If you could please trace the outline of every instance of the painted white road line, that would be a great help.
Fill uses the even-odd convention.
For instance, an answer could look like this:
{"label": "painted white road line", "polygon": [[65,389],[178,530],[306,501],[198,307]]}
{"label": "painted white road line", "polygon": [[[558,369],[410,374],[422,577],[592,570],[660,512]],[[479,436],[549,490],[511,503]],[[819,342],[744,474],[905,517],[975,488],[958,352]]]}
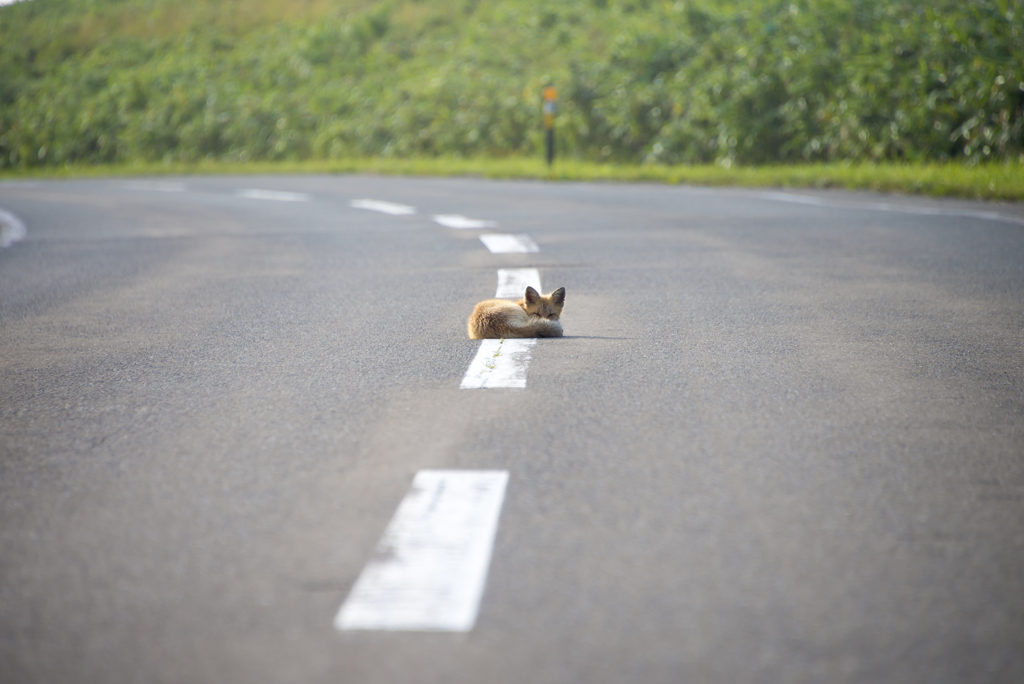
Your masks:
{"label": "painted white road line", "polygon": [[480,239],[492,253],[535,253],[540,251],[538,246],[528,235],[522,234],[517,235],[509,234],[485,234],[480,236]]}
{"label": "painted white road line", "polygon": [[394,203],[369,199],[357,199],[350,202],[352,208],[362,209],[384,213],[392,215],[412,215],[416,213],[415,207]]}
{"label": "painted white road line", "polygon": [[469,229],[492,228],[497,226],[497,221],[487,220],[472,219],[456,214],[447,214],[445,215],[435,215],[432,217],[435,222],[446,227],[456,229]]}
{"label": "painted white road line", "polygon": [[125,184],[126,189],[137,191],[161,192],[170,193],[179,193],[187,191],[184,183],[176,182],[160,182],[136,181],[134,182],[129,182]]}
{"label": "painted white road line", "polygon": [[511,388],[521,389],[526,387],[526,376],[532,349],[536,343],[536,339],[487,339],[483,340],[460,385],[460,389],[488,389]]}
{"label": "painted white road line", "polygon": [[777,192],[763,192],[758,194],[759,197],[775,201],[820,206],[826,203],[822,200],[815,197]]}
{"label": "painted white road line", "polygon": [[917,215],[958,217],[1005,222],[1024,226],[1024,218],[993,212],[952,209],[883,203],[856,203],[829,201],[818,197],[778,192],[761,192],[756,195],[761,198],[774,201],[852,210],[868,210]]}
{"label": "painted white road line", "polygon": [[475,624],[492,554],[494,540],[507,485],[509,471],[421,470],[416,475],[411,486],[378,544],[373,558],[365,567],[333,621],[338,630],[431,631],[469,632]]}
{"label": "painted white road line", "polygon": [[245,189],[235,193],[240,197],[251,199],[297,202],[303,202],[311,200],[310,195],[303,193],[276,191],[257,189]]}
{"label": "painted white road line", "polygon": [[26,225],[16,216],[12,213],[0,208],[0,248],[6,248],[25,237],[27,233]]}
{"label": "painted white road line", "polygon": [[522,268],[520,269],[498,269],[498,284],[495,297],[505,299],[518,299],[523,297],[527,286],[531,286],[541,293],[541,288],[539,271],[534,268]]}

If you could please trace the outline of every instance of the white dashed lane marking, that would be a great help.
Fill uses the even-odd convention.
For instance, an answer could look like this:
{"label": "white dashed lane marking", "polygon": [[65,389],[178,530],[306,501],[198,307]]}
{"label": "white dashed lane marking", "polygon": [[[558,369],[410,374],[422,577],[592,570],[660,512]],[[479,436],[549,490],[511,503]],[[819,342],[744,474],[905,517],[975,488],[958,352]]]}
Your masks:
{"label": "white dashed lane marking", "polygon": [[527,235],[523,234],[518,235],[508,234],[485,234],[480,236],[480,239],[489,250],[493,253],[534,253],[539,252],[539,248],[535,242]]}
{"label": "white dashed lane marking", "polygon": [[536,343],[536,339],[487,339],[483,340],[460,385],[460,389],[501,389],[505,388],[522,389],[526,387],[526,377],[532,350]]}
{"label": "white dashed lane marking", "polygon": [[[488,339],[483,340],[460,385],[461,389],[525,388],[527,371],[531,357],[531,352],[536,343],[536,339],[508,339],[504,340]],[[498,285],[496,298],[517,299],[523,297],[526,287],[530,286],[539,291],[541,290],[539,270],[531,268],[524,269],[502,269],[498,271]]]}
{"label": "white dashed lane marking", "polygon": [[492,228],[497,226],[497,221],[487,220],[472,219],[456,214],[446,214],[444,215],[435,215],[432,217],[435,222],[446,227],[456,229],[471,229]]}
{"label": "white dashed lane marking", "polygon": [[304,202],[310,200],[310,195],[303,193],[277,191],[257,189],[244,189],[235,193],[240,197],[251,199],[296,202]]}
{"label": "white dashed lane marking", "polygon": [[174,193],[181,193],[186,191],[186,187],[184,183],[176,182],[140,181],[126,183],[125,187],[130,190],[139,191]]}
{"label": "white dashed lane marking", "polygon": [[524,296],[526,287],[530,286],[540,292],[541,288],[539,271],[534,268],[523,268],[519,269],[498,269],[498,284],[495,298],[518,299]]}
{"label": "white dashed lane marking", "polygon": [[483,592],[508,479],[508,471],[421,470],[417,473],[410,488],[378,544],[373,559],[368,562],[334,620],[338,630],[430,631],[469,632],[474,626]]}
{"label": "white dashed lane marking", "polygon": [[790,203],[811,205],[816,206],[824,205],[823,201],[815,197],[787,193],[771,192],[758,193],[759,197],[770,200]]}
{"label": "white dashed lane marking", "polygon": [[[367,564],[335,618],[337,630],[426,631],[468,632],[473,628],[479,609],[508,478],[508,471],[460,471],[426,470],[418,472],[411,487],[377,546],[374,558]],[[525,388],[527,368],[536,339],[483,340],[459,387],[466,389],[499,388]],[[496,297],[520,298],[528,285],[541,290],[538,269],[500,269]],[[527,235],[486,235],[481,238],[492,252],[537,252],[537,246]],[[350,206],[396,215],[414,214],[416,208],[372,200],[353,200]],[[469,219],[460,215],[434,215],[438,224],[457,229],[494,227],[495,222]]]}
{"label": "white dashed lane marking", "polygon": [[416,207],[383,201],[368,199],[359,199],[350,201],[350,206],[354,208],[368,210],[393,215],[412,215],[416,213]]}

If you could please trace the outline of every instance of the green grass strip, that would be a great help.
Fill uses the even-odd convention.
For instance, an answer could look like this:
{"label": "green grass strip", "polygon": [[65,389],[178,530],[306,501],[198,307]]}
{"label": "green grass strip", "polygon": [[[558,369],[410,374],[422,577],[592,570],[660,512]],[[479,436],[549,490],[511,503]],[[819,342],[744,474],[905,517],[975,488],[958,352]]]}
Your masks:
{"label": "green grass strip", "polygon": [[746,187],[832,188],[1012,201],[1024,200],[1024,164],[1019,162],[980,164],[970,167],[955,163],[913,164],[815,164],[725,168],[715,165],[684,166],[600,164],[570,160],[558,161],[549,170],[540,159],[519,158],[487,159],[416,158],[412,159],[363,158],[355,159],[288,162],[223,163],[214,161],[197,163],[163,163],[101,166],[77,165],[1,172],[0,178],[67,178],[190,175],[299,174],[339,174],[372,173],[387,175],[471,177],[565,181],[639,182]]}

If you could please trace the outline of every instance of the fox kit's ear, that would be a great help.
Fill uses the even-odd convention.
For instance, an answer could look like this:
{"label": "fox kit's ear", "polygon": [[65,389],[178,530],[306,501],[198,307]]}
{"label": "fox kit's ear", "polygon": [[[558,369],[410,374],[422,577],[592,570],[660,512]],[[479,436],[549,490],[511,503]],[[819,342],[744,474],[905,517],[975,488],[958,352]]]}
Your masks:
{"label": "fox kit's ear", "polygon": [[539,293],[535,289],[528,285],[525,292],[525,302],[529,304],[533,304],[537,303],[540,297]]}
{"label": "fox kit's ear", "polygon": [[565,299],[565,287],[560,287],[551,293],[550,297],[553,303],[560,305],[564,303]]}

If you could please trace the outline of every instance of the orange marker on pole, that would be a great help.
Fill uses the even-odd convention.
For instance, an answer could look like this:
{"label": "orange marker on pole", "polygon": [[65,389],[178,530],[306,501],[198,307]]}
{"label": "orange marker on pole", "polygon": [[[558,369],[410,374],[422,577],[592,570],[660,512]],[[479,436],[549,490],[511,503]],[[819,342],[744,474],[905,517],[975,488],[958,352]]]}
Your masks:
{"label": "orange marker on pole", "polygon": [[546,144],[546,159],[549,167],[552,165],[554,157],[554,126],[555,104],[557,97],[557,90],[552,86],[547,86],[542,90],[543,100],[543,125],[545,130]]}

